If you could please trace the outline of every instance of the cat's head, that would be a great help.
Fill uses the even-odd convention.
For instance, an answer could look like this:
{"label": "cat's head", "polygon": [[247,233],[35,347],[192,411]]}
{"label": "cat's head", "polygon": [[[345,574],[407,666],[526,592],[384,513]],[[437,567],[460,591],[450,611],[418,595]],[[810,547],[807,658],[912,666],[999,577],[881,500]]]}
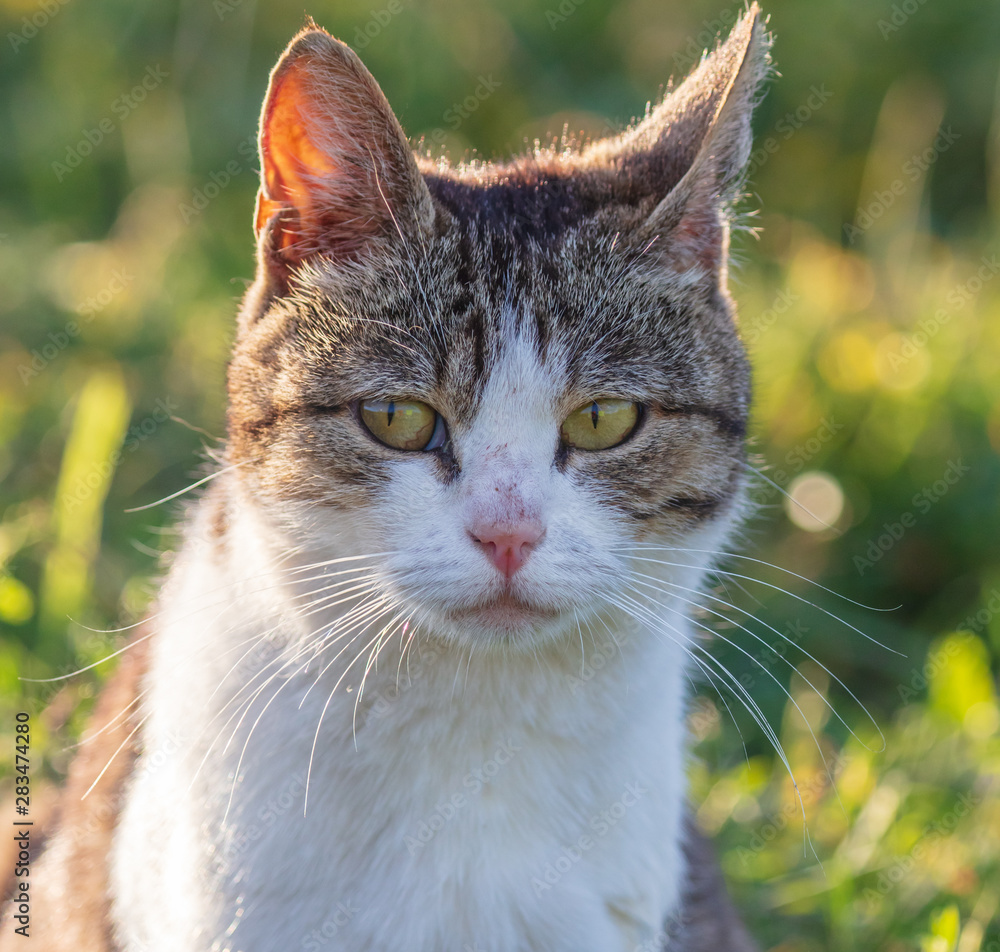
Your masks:
{"label": "cat's head", "polygon": [[579,147],[542,148],[504,164],[478,163],[454,168],[415,156],[378,85],[351,49],[313,26],[295,37],[273,72],[260,123],[262,183],[257,205],[259,275],[244,304],[230,377],[230,458],[248,492],[316,558],[384,553],[372,565],[392,606],[430,630],[467,642],[538,642],[607,607],[627,582],[635,548],[652,542],[718,548],[740,507],[750,377],[725,283],[730,216],[750,147],[750,114],[768,63],[768,37],[754,5],[725,42],[640,122],[619,136]]}

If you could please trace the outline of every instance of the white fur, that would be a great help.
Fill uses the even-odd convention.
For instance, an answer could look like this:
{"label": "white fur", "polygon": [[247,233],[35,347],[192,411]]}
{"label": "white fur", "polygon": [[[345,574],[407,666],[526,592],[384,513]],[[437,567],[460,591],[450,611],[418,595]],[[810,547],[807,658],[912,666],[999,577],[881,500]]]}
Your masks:
{"label": "white fur", "polygon": [[[559,371],[538,365],[532,341],[515,338],[494,373],[472,427],[452,433],[463,459],[463,477],[445,486],[426,455],[403,456],[380,504],[361,514],[263,500],[231,474],[225,488],[234,516],[224,549],[208,542],[207,514],[198,515],[162,599],[145,704],[144,750],[116,837],[113,872],[114,912],[124,949],[156,952],[335,950],[394,952],[630,951],[656,934],[676,904],[683,873],[678,834],[684,795],[685,610],[630,618],[602,597],[625,591],[633,530],[582,483],[551,465],[565,398]],[[481,604],[499,591],[503,578],[465,531],[471,518],[502,518],[505,508],[527,511],[544,522],[546,535],[514,578],[516,595],[562,614],[540,629],[483,630],[448,619],[449,608]],[[390,552],[326,569],[365,568],[388,600],[336,661],[345,639],[306,662],[322,634],[334,631],[359,600],[304,609],[322,583],[311,562]],[[232,701],[256,676],[274,672],[285,666],[237,725]],[[691,538],[696,549],[718,549],[725,529],[718,523]],[[660,575],[694,590],[702,570],[662,569]],[[373,639],[389,622],[389,636],[367,674]],[[303,815],[309,761],[308,811]]]}

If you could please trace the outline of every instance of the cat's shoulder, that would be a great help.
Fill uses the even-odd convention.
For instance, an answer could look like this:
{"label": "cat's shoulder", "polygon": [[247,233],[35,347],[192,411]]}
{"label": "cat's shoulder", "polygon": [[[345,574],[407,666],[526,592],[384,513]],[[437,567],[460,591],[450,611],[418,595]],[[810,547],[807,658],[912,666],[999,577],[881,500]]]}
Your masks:
{"label": "cat's shoulder", "polygon": [[747,931],[729,896],[712,844],[698,828],[693,818],[689,817],[686,824],[683,846],[687,869],[687,877],[679,912],[668,925],[667,932],[674,944],[667,943],[667,951],[676,948],[677,952],[714,952],[724,949],[728,952],[757,952],[757,947]]}

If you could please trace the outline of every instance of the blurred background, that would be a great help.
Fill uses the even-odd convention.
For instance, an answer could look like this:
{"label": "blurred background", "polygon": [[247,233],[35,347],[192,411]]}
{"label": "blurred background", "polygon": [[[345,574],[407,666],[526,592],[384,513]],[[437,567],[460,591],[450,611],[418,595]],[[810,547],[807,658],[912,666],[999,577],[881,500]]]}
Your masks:
{"label": "blurred background", "polygon": [[[757,373],[752,452],[757,510],[702,619],[712,655],[760,705],[798,782],[733,691],[704,690],[692,705],[694,799],[702,824],[717,838],[734,892],[765,949],[1000,952],[1000,715],[997,704],[1000,618],[1000,5],[986,0],[769,0],[777,72],[756,116],[746,207],[754,229],[735,235],[731,286]],[[160,553],[171,550],[179,501],[130,512],[185,489],[224,434],[224,373],[237,303],[253,272],[252,211],[256,188],[255,127],[269,69],[306,14],[356,48],[383,87],[408,134],[451,158],[504,156],[553,131],[601,135],[619,129],[731,27],[743,5],[715,0],[313,0],[309,6],[248,1],[0,0],[0,739],[0,768],[10,791],[14,711],[33,714],[35,783],[58,782],[110,661],[66,680],[35,684],[99,661],[124,643],[122,628],[141,618],[157,586]]]}

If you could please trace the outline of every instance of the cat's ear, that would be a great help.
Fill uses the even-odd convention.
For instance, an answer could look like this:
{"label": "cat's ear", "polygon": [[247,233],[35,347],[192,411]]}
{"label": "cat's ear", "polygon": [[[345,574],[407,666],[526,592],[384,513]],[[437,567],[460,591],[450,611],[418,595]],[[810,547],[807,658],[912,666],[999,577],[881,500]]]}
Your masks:
{"label": "cat's ear", "polygon": [[698,67],[637,125],[615,139],[595,144],[592,154],[612,163],[618,175],[626,180],[631,193],[658,202],[636,238],[659,243],[659,254],[678,272],[694,267],[714,273],[725,263],[728,238],[728,216],[738,192],[752,144],[751,115],[763,80],[768,73],[770,39],[759,7],[754,2],[736,24],[727,40],[703,59]]}
{"label": "cat's ear", "polygon": [[378,84],[351,49],[312,24],[293,39],[272,72],[260,119],[261,184],[257,202],[255,224],[264,265],[283,282],[294,268],[311,255],[322,255],[335,260],[366,260],[398,242],[419,241],[432,229],[434,206],[402,130]]}

